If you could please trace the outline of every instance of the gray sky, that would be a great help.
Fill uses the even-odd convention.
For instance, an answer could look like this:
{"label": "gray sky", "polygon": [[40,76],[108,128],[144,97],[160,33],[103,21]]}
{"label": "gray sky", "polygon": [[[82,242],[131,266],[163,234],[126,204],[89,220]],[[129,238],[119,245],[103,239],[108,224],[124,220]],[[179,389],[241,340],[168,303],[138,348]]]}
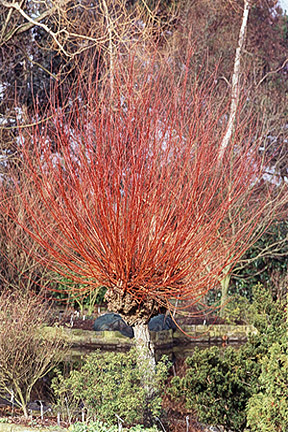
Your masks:
{"label": "gray sky", "polygon": [[288,14],[288,0],[278,0],[279,3],[282,9]]}

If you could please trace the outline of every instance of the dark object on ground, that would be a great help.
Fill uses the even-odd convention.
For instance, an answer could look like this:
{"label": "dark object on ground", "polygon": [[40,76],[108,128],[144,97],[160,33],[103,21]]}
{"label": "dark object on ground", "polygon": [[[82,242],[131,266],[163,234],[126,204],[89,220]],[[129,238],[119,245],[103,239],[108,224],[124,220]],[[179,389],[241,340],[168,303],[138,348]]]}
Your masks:
{"label": "dark object on ground", "polygon": [[[132,327],[127,325],[119,314],[111,313],[107,313],[97,318],[94,323],[93,328],[96,331],[119,331],[125,336],[132,338],[134,337],[134,332]],[[158,331],[169,330],[171,329],[176,330],[176,326],[170,315],[160,314],[151,318],[148,324],[149,331]]]}
{"label": "dark object on ground", "polygon": [[101,316],[96,319],[94,323],[93,328],[95,331],[119,331],[125,336],[132,338],[134,337],[134,332],[132,327],[127,325],[124,321],[119,314],[112,313],[108,313]]}
{"label": "dark object on ground", "polygon": [[159,331],[168,330],[172,329],[173,331],[177,328],[175,323],[171,317],[170,315],[160,314],[151,318],[148,324],[148,327],[150,331]]}

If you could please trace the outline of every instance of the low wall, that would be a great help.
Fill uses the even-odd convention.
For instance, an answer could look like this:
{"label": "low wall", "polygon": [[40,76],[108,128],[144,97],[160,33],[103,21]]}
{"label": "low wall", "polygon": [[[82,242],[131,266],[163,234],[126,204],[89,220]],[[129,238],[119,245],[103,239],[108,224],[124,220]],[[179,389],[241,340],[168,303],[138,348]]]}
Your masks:
{"label": "low wall", "polygon": [[206,343],[210,344],[225,343],[243,343],[247,341],[249,333],[255,334],[256,330],[253,326],[247,325],[233,325],[215,324],[210,326],[200,325],[183,326],[184,333],[179,330],[173,333],[173,337],[174,343],[178,344],[193,343]]}
{"label": "low wall", "polygon": [[[156,332],[149,332],[157,350],[167,350],[190,345],[197,345],[234,344],[241,344],[247,341],[249,333],[256,333],[254,326],[242,325],[221,325],[208,326],[200,325],[183,326],[183,331],[177,330],[173,332],[172,330]],[[134,344],[134,340],[127,337],[116,331],[103,331],[99,332],[76,329],[65,328],[61,329],[63,337],[67,342],[71,344],[71,351],[72,355],[86,350],[91,351],[97,349],[101,349],[117,351],[124,351],[130,348]],[[46,328],[47,332],[53,334],[54,331],[59,331],[59,328]]]}

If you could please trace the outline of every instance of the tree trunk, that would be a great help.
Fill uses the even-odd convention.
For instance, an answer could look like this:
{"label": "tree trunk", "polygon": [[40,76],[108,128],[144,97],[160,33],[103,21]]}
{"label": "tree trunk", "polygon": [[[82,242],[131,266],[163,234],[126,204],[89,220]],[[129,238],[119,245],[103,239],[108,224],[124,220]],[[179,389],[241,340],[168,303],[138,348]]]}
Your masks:
{"label": "tree trunk", "polygon": [[115,289],[115,286],[107,289],[105,296],[105,298],[108,304],[108,310],[115,312],[121,315],[124,321],[134,329],[134,336],[135,346],[138,352],[138,365],[143,377],[143,385],[151,387],[151,382],[153,385],[153,377],[155,373],[156,366],[155,351],[153,342],[152,342],[148,328],[148,322],[151,317],[159,313],[159,306],[154,300],[148,299],[140,304],[130,293]]}
{"label": "tree trunk", "polygon": [[134,325],[134,331],[135,345],[138,352],[138,359],[137,361],[140,372],[142,378],[141,379],[143,387],[146,391],[146,395],[147,401],[151,400],[155,392],[155,386],[154,382],[156,369],[156,365],[155,352],[154,345],[151,339],[147,323],[142,323]]}
{"label": "tree trunk", "polygon": [[220,316],[223,318],[225,315],[225,305],[227,304],[228,298],[228,291],[231,278],[230,272],[229,274],[228,272],[220,282],[221,286],[221,301]]}
{"label": "tree trunk", "polygon": [[139,324],[135,324],[133,328],[134,328],[134,332],[135,346],[139,353],[139,365],[141,365],[141,359],[147,366],[147,374],[150,374],[150,371],[153,375],[155,372],[156,361],[155,358],[155,350],[153,342],[152,342],[147,323],[143,323]]}
{"label": "tree trunk", "polygon": [[251,0],[245,0],[241,26],[239,34],[238,42],[238,46],[236,50],[234,62],[234,69],[232,78],[231,93],[231,99],[230,112],[226,131],[221,143],[218,158],[218,162],[221,162],[226,149],[232,136],[234,126],[236,118],[236,115],[239,103],[240,87],[241,65],[241,61],[245,44],[245,38],[247,27],[250,8],[250,4]]}
{"label": "tree trunk", "polygon": [[23,393],[22,392],[22,391],[18,385],[15,382],[13,383],[16,391],[15,392],[16,395],[15,402],[19,404],[23,412],[25,418],[27,418],[29,417],[27,408],[28,398],[26,394],[25,397]]}

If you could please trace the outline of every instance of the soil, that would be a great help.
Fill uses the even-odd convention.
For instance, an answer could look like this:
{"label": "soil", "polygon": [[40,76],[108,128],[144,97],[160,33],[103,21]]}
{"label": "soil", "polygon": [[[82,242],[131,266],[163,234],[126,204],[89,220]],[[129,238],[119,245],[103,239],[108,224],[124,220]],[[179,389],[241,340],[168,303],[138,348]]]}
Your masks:
{"label": "soil", "polygon": [[71,326],[71,320],[68,316],[67,318],[62,318],[62,320],[60,322],[61,325],[71,328],[94,331],[93,330],[93,325],[95,321],[95,319],[85,319],[85,320],[78,318],[73,319],[73,323]]}
{"label": "soil", "polygon": [[[41,418],[37,416],[29,417],[27,418],[22,415],[16,411],[13,417],[12,416],[7,414],[7,409],[5,412],[4,410],[0,408],[0,417],[1,421],[4,417],[5,419],[5,423],[7,423],[24,426],[28,428],[28,427],[47,428],[51,428],[51,430],[54,426],[55,428],[59,426],[57,422],[57,418],[55,417],[47,417],[42,420],[41,419]],[[68,429],[69,425],[68,423],[62,422],[61,422],[60,426]]]}
{"label": "soil", "polygon": [[[8,423],[27,427],[44,428],[49,428],[53,431],[52,427],[59,427],[56,417],[47,417],[41,420],[40,416],[35,416],[26,418],[22,415],[16,411],[13,417],[12,417],[10,412],[8,415],[7,410],[0,409],[0,420],[5,419],[5,423]],[[186,416],[177,415],[169,419],[169,428],[165,425],[166,426],[165,430],[171,432],[187,432],[187,425]],[[205,432],[205,428],[194,419],[190,415],[189,420],[189,432]],[[69,427],[69,423],[60,421],[60,427],[68,429]]]}

